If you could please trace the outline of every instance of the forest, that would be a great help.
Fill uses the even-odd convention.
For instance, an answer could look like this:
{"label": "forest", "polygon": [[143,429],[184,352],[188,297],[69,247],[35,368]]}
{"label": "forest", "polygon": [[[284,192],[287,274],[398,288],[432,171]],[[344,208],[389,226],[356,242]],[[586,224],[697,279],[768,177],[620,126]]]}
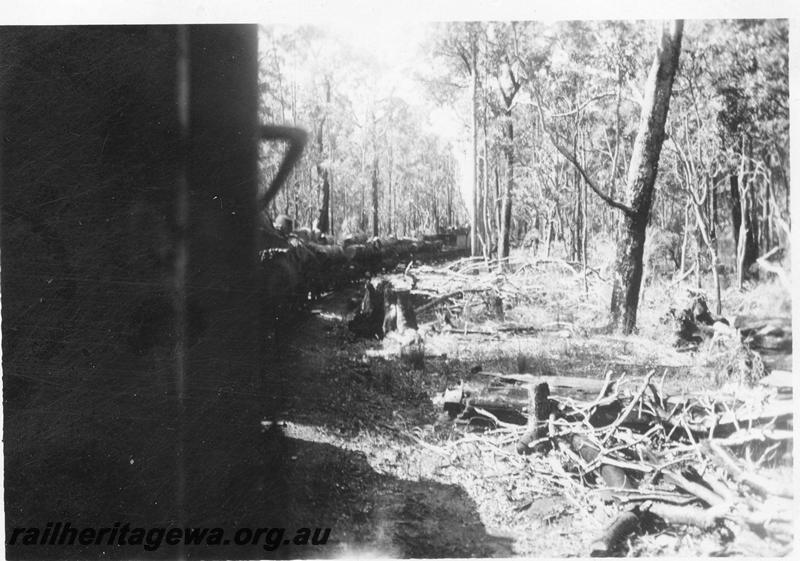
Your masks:
{"label": "forest", "polygon": [[[645,97],[645,84],[659,36],[652,24],[632,21],[575,21],[546,24],[539,22],[480,22],[430,24],[418,34],[417,54],[401,71],[345,38],[351,35],[314,27],[260,27],[262,114],[266,121],[289,123],[306,128],[312,141],[283,193],[273,203],[272,212],[294,216],[297,222],[342,239],[357,232],[414,237],[469,226],[471,254],[500,262],[516,247],[541,257],[555,256],[587,266],[612,268],[630,205],[637,200],[629,176]],[[693,279],[698,287],[709,284],[717,315],[723,312],[722,289],[758,278],[757,259],[765,254],[780,262],[788,245],[790,228],[789,181],[788,24],[784,20],[686,21],[659,155],[652,164],[654,177],[642,216],[647,225],[635,234],[644,241],[641,277],[662,276]],[[265,178],[274,172],[280,154],[272,149],[262,160]],[[620,326],[629,333],[635,325],[635,313]]]}
{"label": "forest", "polygon": [[[377,255],[361,293],[342,304],[348,288],[322,297],[315,313],[348,331],[323,338],[313,329],[302,336],[303,344],[324,356],[342,344],[351,358],[328,361],[324,376],[345,384],[344,399],[322,409],[358,419],[357,437],[320,437],[340,447],[365,453],[374,468],[414,481],[462,486],[478,508],[486,533],[462,550],[463,530],[441,521],[430,533],[417,524],[432,524],[439,493],[434,487],[421,515],[394,514],[366,542],[391,556],[510,555],[755,555],[788,552],[792,426],[791,230],[789,153],[788,24],[786,20],[708,20],[659,23],[633,21],[451,22],[404,28],[260,27],[262,120],[303,128],[308,134],[305,154],[266,213],[288,219],[312,234],[312,266],[290,235],[287,250],[311,278],[336,276],[370,250]],[[466,237],[465,256],[423,251],[431,241]],[[335,266],[315,240],[354,248],[356,259]],[[262,147],[262,193],[282,158],[281,149]],[[288,370],[313,388],[314,361],[301,362]],[[289,422],[289,434],[325,433],[312,412],[305,427]],[[402,422],[393,407],[372,409],[388,395],[400,406]],[[425,416],[431,403],[439,417]]]}

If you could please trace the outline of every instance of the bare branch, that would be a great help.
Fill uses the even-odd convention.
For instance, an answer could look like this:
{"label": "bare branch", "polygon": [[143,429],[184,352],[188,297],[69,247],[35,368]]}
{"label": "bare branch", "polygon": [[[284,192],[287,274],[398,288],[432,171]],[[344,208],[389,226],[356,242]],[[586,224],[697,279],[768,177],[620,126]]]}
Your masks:
{"label": "bare branch", "polygon": [[587,100],[577,107],[569,111],[564,112],[560,113],[551,114],[551,117],[565,117],[574,115],[582,111],[587,107],[595,102],[608,97],[614,97],[617,95],[616,92],[608,92],[599,94]]}
{"label": "bare branch", "polygon": [[634,214],[633,209],[628,206],[613,199],[603,192],[589,176],[583,167],[578,161],[576,156],[567,148],[563,145],[549,126],[547,126],[540,101],[537,92],[537,107],[542,124],[548,136],[556,149],[575,167],[591,189],[608,205],[621,211],[629,216]]}

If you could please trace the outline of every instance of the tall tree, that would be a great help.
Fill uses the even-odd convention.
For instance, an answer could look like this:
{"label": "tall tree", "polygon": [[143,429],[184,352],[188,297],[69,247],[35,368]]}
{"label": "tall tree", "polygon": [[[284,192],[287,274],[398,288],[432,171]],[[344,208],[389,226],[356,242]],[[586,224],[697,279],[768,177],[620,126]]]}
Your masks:
{"label": "tall tree", "polygon": [[331,159],[325,155],[323,138],[325,124],[331,104],[331,78],[327,74],[324,79],[325,95],[325,107],[320,118],[317,133],[317,141],[320,159],[317,164],[317,172],[321,179],[321,203],[319,212],[314,225],[316,229],[323,233],[327,234],[330,230],[330,205],[331,189],[329,176],[330,172],[328,163]]}
{"label": "tall tree", "polygon": [[637,133],[629,166],[626,187],[626,202],[620,202],[610,197],[587,173],[575,154],[549,129],[549,137],[559,152],[578,169],[589,187],[607,204],[623,213],[623,218],[618,242],[610,310],[610,329],[619,330],[627,334],[635,329],[643,269],[643,257],[647,226],[650,213],[673,81],[677,70],[683,30],[683,20],[662,25],[659,43],[645,84],[639,128]]}
{"label": "tall tree", "polygon": [[682,40],[683,20],[678,20],[662,27],[660,42],[645,87],[645,93],[639,130],[637,134],[629,167],[626,189],[628,203],[624,211],[623,230],[619,239],[611,303],[611,327],[620,328],[626,334],[635,330],[643,265],[642,259],[647,226],[664,135],[664,130],[674,78],[677,70]]}
{"label": "tall tree", "polygon": [[379,236],[379,172],[379,158],[377,140],[378,133],[377,130],[377,119],[373,112],[372,117],[373,141],[373,160],[371,168],[371,185],[372,207],[372,235],[376,237]]}
{"label": "tall tree", "polygon": [[[505,138],[504,151],[506,162],[506,185],[503,197],[498,245],[498,260],[509,257],[513,191],[514,181],[514,123],[512,117],[512,111],[514,100],[522,85],[519,75],[511,65],[509,53],[504,51],[497,74],[497,79],[503,103],[503,126]],[[516,28],[512,22],[511,31],[511,42],[516,40]],[[504,45],[504,50],[512,45]]]}

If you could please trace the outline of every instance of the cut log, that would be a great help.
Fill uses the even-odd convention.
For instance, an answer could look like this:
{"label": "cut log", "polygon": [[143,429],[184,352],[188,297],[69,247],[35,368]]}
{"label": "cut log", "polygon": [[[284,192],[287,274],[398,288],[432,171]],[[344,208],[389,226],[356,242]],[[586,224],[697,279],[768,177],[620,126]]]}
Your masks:
{"label": "cut log", "polygon": [[514,386],[505,385],[501,386],[489,386],[479,393],[466,399],[466,407],[460,418],[464,420],[468,420],[479,415],[475,409],[486,410],[503,422],[523,425],[527,423],[531,397],[529,389],[524,386]]}
{"label": "cut log", "polygon": [[643,504],[639,509],[643,512],[647,512],[671,524],[677,524],[688,525],[708,531],[719,525],[723,519],[722,513],[715,510],[689,506],[679,506],[656,501]]}

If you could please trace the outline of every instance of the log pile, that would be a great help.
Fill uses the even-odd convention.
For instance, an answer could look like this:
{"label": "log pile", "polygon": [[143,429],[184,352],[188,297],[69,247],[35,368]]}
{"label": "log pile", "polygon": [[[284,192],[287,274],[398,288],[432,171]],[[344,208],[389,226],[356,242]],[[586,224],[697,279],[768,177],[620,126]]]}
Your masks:
{"label": "log pile", "polygon": [[518,452],[528,458],[546,455],[563,466],[560,476],[602,497],[605,502],[618,505],[619,515],[591,544],[586,555],[605,556],[616,554],[629,536],[672,526],[689,526],[718,534],[726,552],[752,555],[786,553],[793,540],[793,492],[790,475],[784,482],[773,476],[791,465],[794,402],[773,387],[760,386],[735,394],[666,394],[663,382],[656,384],[653,370],[643,379],[626,381],[624,376],[614,381],[609,373],[604,381],[558,378],[551,388],[546,376],[488,374],[492,381],[485,384],[465,384],[444,394],[444,409],[468,426],[505,432],[512,439]]}
{"label": "log pile", "polygon": [[326,244],[324,238],[302,229],[291,231],[291,224],[282,223],[274,225],[265,219],[261,227],[261,245],[260,258],[264,291],[262,302],[263,315],[271,326],[277,330],[286,318],[321,295],[369,276],[392,270],[401,263],[451,257],[453,252],[443,248],[441,243],[395,238],[346,240],[342,245]]}

